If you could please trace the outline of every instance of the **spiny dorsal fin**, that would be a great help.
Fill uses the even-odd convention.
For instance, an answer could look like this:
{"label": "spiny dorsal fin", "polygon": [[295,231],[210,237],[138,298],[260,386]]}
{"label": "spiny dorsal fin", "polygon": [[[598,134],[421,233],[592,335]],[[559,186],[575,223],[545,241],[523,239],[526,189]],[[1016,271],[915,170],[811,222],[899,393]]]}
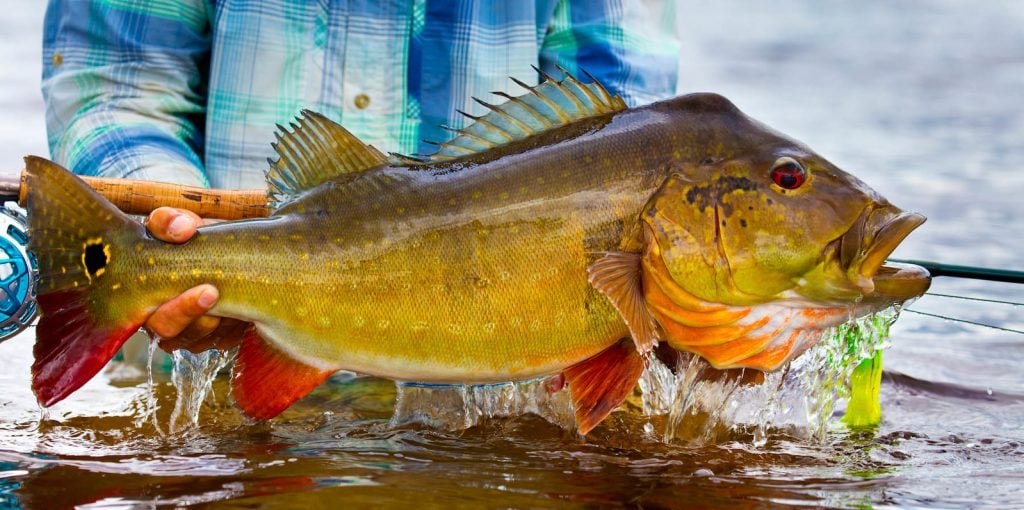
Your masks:
{"label": "spiny dorsal fin", "polygon": [[291,131],[279,125],[276,140],[272,145],[279,156],[277,160],[269,160],[270,168],[267,173],[268,192],[272,207],[276,207],[295,194],[315,187],[337,176],[361,171],[387,163],[387,157],[375,148],[363,143],[343,127],[320,114],[309,110],[303,110],[301,116],[290,125]]}
{"label": "spiny dorsal fin", "polygon": [[[520,140],[581,119],[626,109],[626,103],[618,96],[613,96],[588,73],[584,73],[593,83],[585,84],[579,81],[562,68],[557,68],[566,76],[561,80],[556,80],[535,67],[545,80],[537,86],[530,86],[514,78],[510,79],[531,92],[515,97],[499,92],[493,93],[508,100],[499,106],[473,98],[490,111],[483,116],[475,116],[459,111],[476,122],[456,132],[455,138],[440,145],[437,152],[426,157],[425,162],[447,161],[459,157],[482,152],[511,142]],[[409,161],[424,162],[417,158],[405,158]]]}

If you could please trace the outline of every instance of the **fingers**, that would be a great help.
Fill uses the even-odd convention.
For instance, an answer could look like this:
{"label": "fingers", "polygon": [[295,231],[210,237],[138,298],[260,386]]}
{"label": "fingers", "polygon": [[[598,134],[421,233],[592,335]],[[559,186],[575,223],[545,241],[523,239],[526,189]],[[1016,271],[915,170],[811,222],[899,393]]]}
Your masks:
{"label": "fingers", "polygon": [[194,235],[197,227],[203,224],[203,220],[196,214],[190,211],[168,207],[160,207],[151,212],[146,222],[147,227],[154,237],[165,242],[178,243],[185,242]]}
{"label": "fingers", "polygon": [[[192,288],[158,307],[145,324],[150,331],[162,338],[172,338],[177,336],[210,310],[216,302],[219,296],[217,289],[213,285],[204,284]],[[196,327],[208,327],[210,331],[217,325],[206,322]]]}

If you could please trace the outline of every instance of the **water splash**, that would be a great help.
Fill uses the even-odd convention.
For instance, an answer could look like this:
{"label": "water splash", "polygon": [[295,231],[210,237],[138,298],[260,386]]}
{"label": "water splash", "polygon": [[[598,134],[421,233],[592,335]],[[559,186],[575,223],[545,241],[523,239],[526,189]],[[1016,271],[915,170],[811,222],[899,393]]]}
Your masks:
{"label": "water splash", "polygon": [[236,350],[225,351],[211,350],[196,354],[179,348],[172,353],[173,366],[172,381],[177,390],[175,405],[170,418],[169,431],[173,434],[197,426],[201,406],[211,392],[213,382],[217,374],[235,358]]}
{"label": "water splash", "polygon": [[[892,307],[824,331],[817,344],[782,370],[756,377],[754,372],[724,377],[700,357],[682,356],[676,366],[671,368],[653,357],[639,382],[639,407],[648,418],[642,433],[650,440],[700,446],[748,435],[755,446],[764,446],[773,430],[805,441],[821,441],[825,438],[837,407],[850,394],[849,377],[858,363],[888,346],[889,327],[899,315],[900,307]],[[534,413],[566,429],[575,428],[571,399],[567,389],[551,392],[545,379],[522,382],[473,386],[397,383],[397,394],[391,426],[418,424],[445,430],[461,430],[478,425],[484,419]]]}
{"label": "water splash", "polygon": [[158,351],[158,339],[155,337],[151,337],[148,346],[148,350],[146,363],[147,385],[144,407],[142,411],[134,421],[135,428],[139,428],[148,422],[152,425],[158,434],[162,437],[166,435],[160,426],[157,419],[157,412],[159,408],[157,401],[153,376],[153,365],[155,356]]}
{"label": "water splash", "polygon": [[396,382],[397,392],[394,411],[390,423],[392,427],[410,424],[420,424],[445,430],[462,430],[479,424],[482,419],[515,416],[531,413],[538,415],[549,421],[567,429],[573,428],[575,419],[571,399],[565,388],[553,392],[546,379],[535,379],[529,381],[482,385],[430,385],[402,382]]}
{"label": "water splash", "polygon": [[695,357],[683,358],[674,371],[654,358],[640,380],[643,411],[652,418],[645,429],[649,436],[665,442],[679,442],[697,446],[713,443],[730,432],[744,431],[752,434],[754,446],[763,446],[771,430],[779,430],[790,436],[810,441],[824,441],[838,404],[850,395],[849,378],[853,370],[862,360],[872,357],[876,351],[888,347],[889,328],[899,315],[900,307],[892,307],[824,331],[818,343],[783,370],[765,375],[761,384],[743,385],[740,378],[723,379],[702,377],[712,369],[704,360]]}

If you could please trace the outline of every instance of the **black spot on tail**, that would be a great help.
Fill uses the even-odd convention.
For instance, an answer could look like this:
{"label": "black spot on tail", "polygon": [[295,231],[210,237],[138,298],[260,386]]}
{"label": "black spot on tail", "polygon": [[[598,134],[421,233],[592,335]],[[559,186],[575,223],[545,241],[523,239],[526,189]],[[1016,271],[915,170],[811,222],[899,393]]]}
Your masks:
{"label": "black spot on tail", "polygon": [[85,267],[88,275],[93,276],[97,276],[100,271],[104,269],[108,262],[108,256],[105,247],[102,243],[88,243],[85,248],[84,259]]}

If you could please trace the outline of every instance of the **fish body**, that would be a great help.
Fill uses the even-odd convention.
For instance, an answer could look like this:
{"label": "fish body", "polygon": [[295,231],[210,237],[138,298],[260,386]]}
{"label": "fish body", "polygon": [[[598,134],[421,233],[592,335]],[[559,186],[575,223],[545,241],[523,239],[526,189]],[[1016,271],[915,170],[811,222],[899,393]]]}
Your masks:
{"label": "fish body", "polygon": [[[814,343],[823,328],[908,296],[903,286],[893,296],[873,296],[874,267],[862,274],[850,266],[882,223],[869,212],[891,208],[884,200],[804,147],[751,120],[721,96],[700,93],[629,110],[598,86],[569,79],[519,98],[462,131],[431,159],[386,158],[317,114],[308,113],[290,132],[282,129],[269,179],[278,206],[271,217],[207,225],[183,246],[159,242],[68,173],[45,160],[28,158],[31,248],[39,259],[42,318],[37,337],[34,390],[45,406],[63,398],[91,377],[158,305],[200,282],[215,284],[221,296],[212,314],[251,322],[236,365],[233,396],[247,414],[268,419],[340,368],[401,380],[437,383],[489,383],[565,373],[576,403],[581,432],[586,432],[622,401],[643,368],[642,358],[658,340],[704,356],[717,366],[774,369]],[[771,174],[781,157],[821,166],[813,174],[824,189],[821,212],[787,203],[786,189],[772,189]],[[888,251],[915,225],[901,229]],[[748,246],[768,245],[763,258]],[[843,252],[842,239],[860,244]]]}

